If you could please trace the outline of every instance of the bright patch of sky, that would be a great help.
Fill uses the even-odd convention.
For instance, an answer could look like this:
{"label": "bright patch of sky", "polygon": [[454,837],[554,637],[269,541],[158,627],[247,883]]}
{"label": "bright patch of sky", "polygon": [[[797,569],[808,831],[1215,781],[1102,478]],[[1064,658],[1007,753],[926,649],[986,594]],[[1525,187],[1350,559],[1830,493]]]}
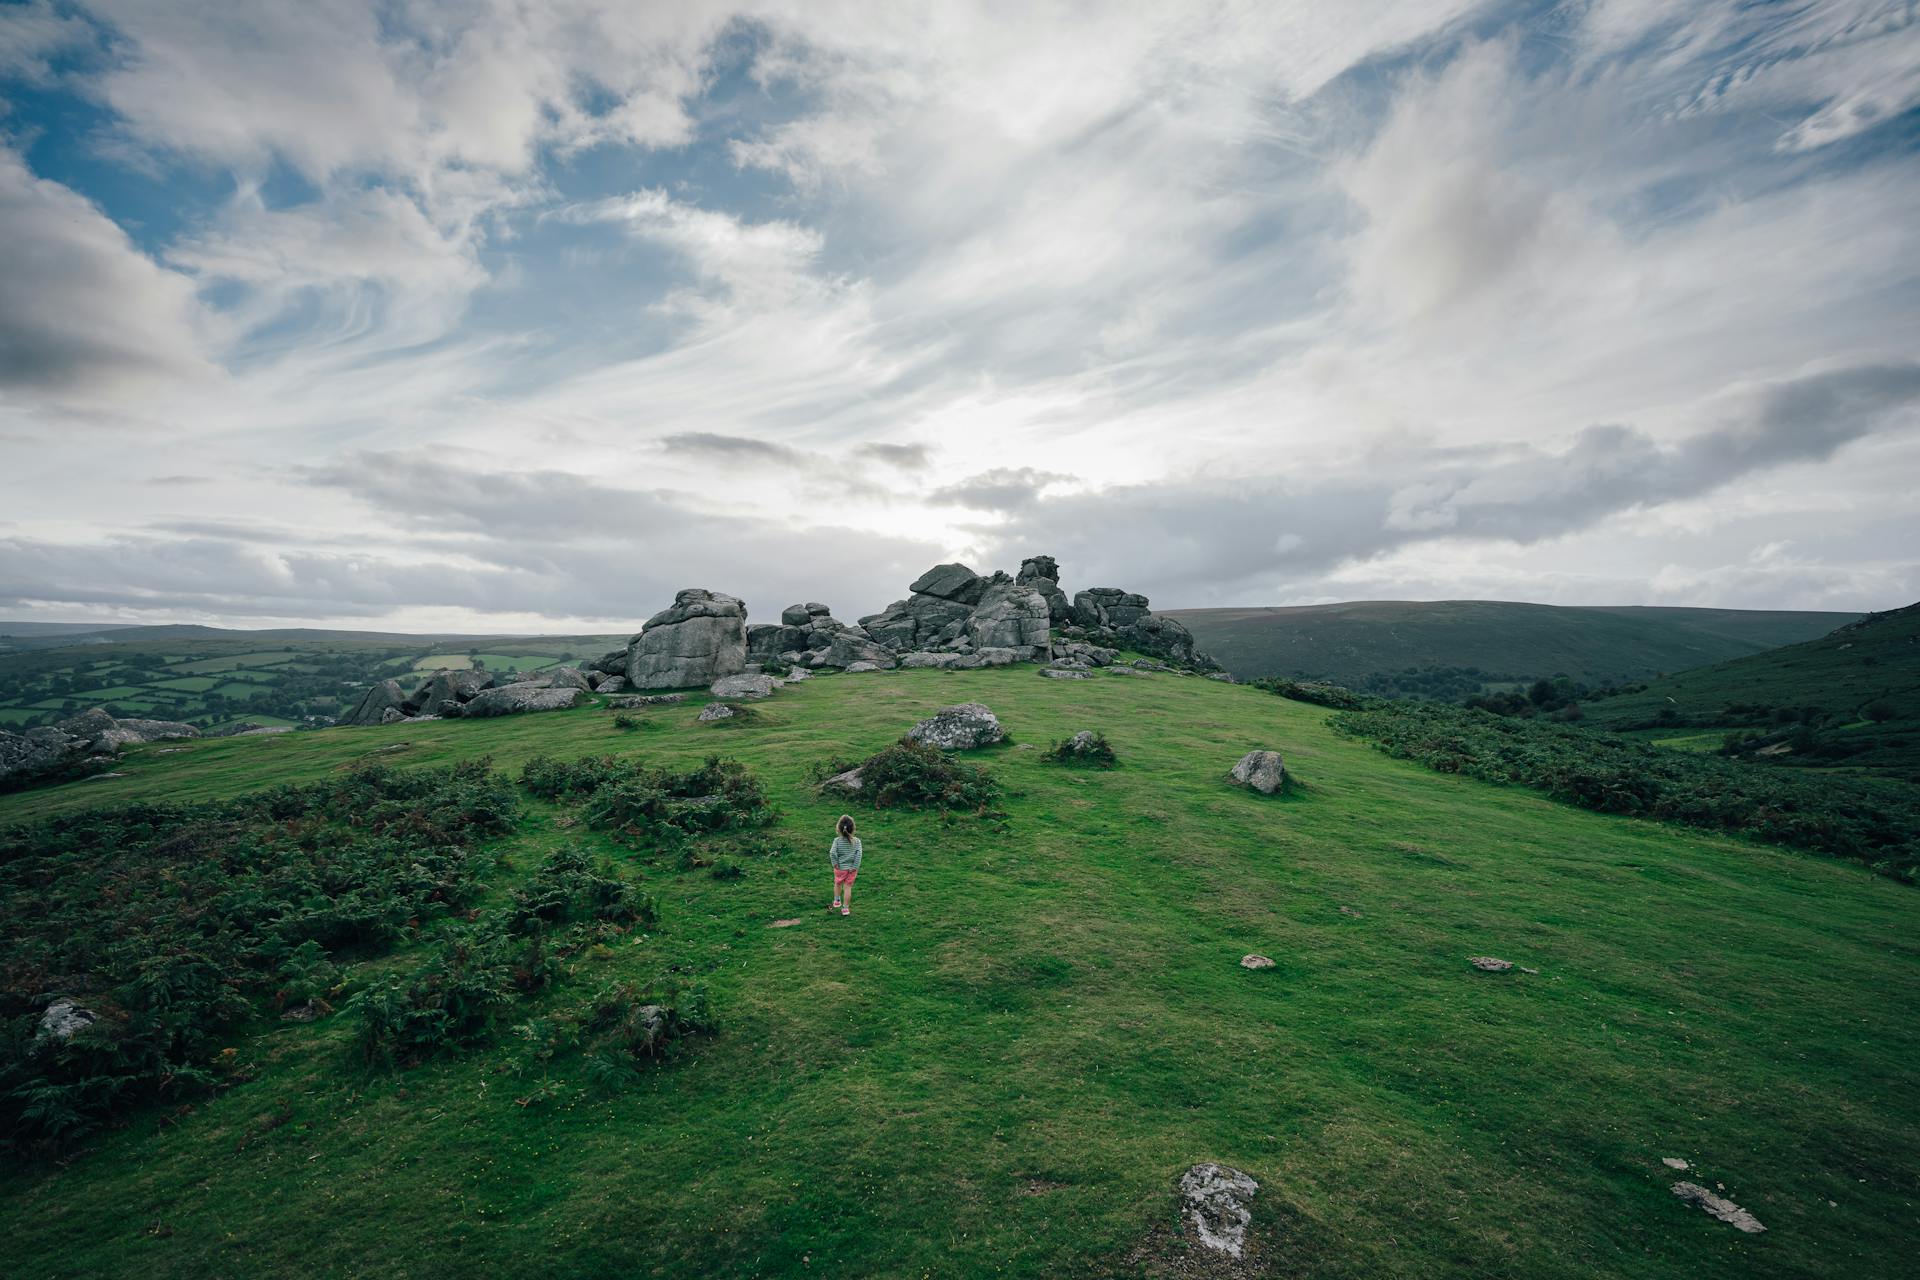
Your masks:
{"label": "bright patch of sky", "polygon": [[0,0],[0,617],[519,630],[627,628],[691,584],[740,593],[762,619],[794,600],[827,599],[844,618],[877,609],[936,560],[1013,569],[1026,554],[1058,555],[1068,586],[1125,585],[1167,607],[1391,597],[1869,609],[1920,598],[1920,8],[1909,0],[1163,4],[711,3]]}

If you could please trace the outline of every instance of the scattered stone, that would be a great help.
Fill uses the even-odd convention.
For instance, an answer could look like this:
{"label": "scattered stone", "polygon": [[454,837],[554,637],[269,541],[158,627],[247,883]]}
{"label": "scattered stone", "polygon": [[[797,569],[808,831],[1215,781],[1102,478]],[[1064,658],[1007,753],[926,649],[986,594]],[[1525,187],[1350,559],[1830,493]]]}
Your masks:
{"label": "scattered stone", "polygon": [[573,688],[583,691],[592,691],[593,687],[583,672],[573,666],[561,666],[544,670],[540,674],[551,688]]}
{"label": "scattered stone", "polygon": [[1681,1158],[1669,1157],[1662,1157],[1662,1163],[1669,1168],[1678,1171],[1684,1171],[1690,1168],[1689,1162]]}
{"label": "scattered stone", "polygon": [[604,675],[595,687],[595,691],[603,695],[620,693],[627,688],[627,681],[623,675]]}
{"label": "scattered stone", "polygon": [[944,750],[965,750],[987,746],[1004,740],[1007,734],[994,713],[983,704],[975,702],[946,706],[933,716],[919,722],[908,733],[908,738]]}
{"label": "scattered stone", "polygon": [[129,776],[123,771],[109,771],[90,775],[82,780],[86,782],[94,782],[106,780],[123,778]]}
{"label": "scattered stone", "polygon": [[314,1002],[309,1001],[304,1004],[292,1007],[282,1012],[280,1016],[282,1021],[301,1023],[311,1023],[319,1018],[321,1011]]}
{"label": "scattered stone", "polygon": [[575,706],[582,691],[576,688],[549,688],[530,683],[516,683],[481,692],[459,709],[462,716],[476,718],[564,709]]}
{"label": "scattered stone", "polygon": [[707,686],[722,676],[742,671],[746,657],[745,604],[735,597],[696,587],[678,591],[673,605],[651,617],[630,643],[624,676],[632,687],[640,689]]}
{"label": "scattered stone", "polygon": [[880,665],[874,661],[857,660],[846,665],[844,669],[846,673],[851,674],[873,672],[881,669]]}
{"label": "scattered stone", "polygon": [[1236,678],[1231,674],[1224,672],[1210,672],[1206,674],[1206,678],[1213,680],[1231,684],[1237,682]]}
{"label": "scattered stone", "polygon": [[1211,1163],[1193,1165],[1180,1179],[1182,1215],[1190,1222],[1203,1247],[1237,1258],[1244,1256],[1246,1232],[1251,1220],[1250,1200],[1258,1193],[1258,1182],[1243,1171]]}
{"label": "scattered stone", "polygon": [[763,674],[742,673],[722,677],[711,685],[709,692],[717,698],[760,698],[772,696],[778,684],[773,677]]}
{"label": "scattered stone", "polygon": [[1110,676],[1117,676],[1133,678],[1151,678],[1151,672],[1127,666],[1117,665],[1107,668],[1106,673]]}
{"label": "scattered stone", "polygon": [[1251,970],[1257,970],[1275,967],[1276,962],[1269,957],[1255,953],[1249,953],[1243,957],[1240,963],[1242,967]]}
{"label": "scattered stone", "polygon": [[1355,909],[1348,906],[1343,905],[1339,907],[1340,913],[1349,917],[1360,918],[1363,913]]}
{"label": "scattered stone", "polygon": [[1090,678],[1085,670],[1048,667],[1039,670],[1036,674],[1043,678],[1058,680],[1084,680]]}
{"label": "scattered stone", "polygon": [[1519,972],[1532,975],[1538,975],[1540,970],[1523,966],[1517,966]]}
{"label": "scattered stone", "polygon": [[1279,752],[1268,750],[1253,750],[1243,756],[1230,772],[1230,778],[1236,784],[1248,787],[1262,794],[1271,795],[1281,789],[1285,779],[1284,762]]}
{"label": "scattered stone", "polygon": [[786,683],[795,683],[813,679],[813,673],[805,668],[795,667],[782,679]]}
{"label": "scattered stone", "polygon": [[1713,1217],[1734,1226],[1742,1232],[1753,1234],[1764,1232],[1766,1228],[1748,1211],[1729,1200],[1694,1183],[1685,1181],[1672,1184],[1670,1191],[1685,1202],[1696,1205]]}
{"label": "scattered stone", "polygon": [[61,997],[52,1002],[45,1010],[37,1028],[35,1042],[65,1042],[97,1021],[97,1015],[68,997]]}
{"label": "scattered stone", "polygon": [[906,669],[941,669],[955,667],[961,660],[963,655],[953,652],[916,651],[902,655],[899,660],[899,666]]}
{"label": "scattered stone", "polygon": [[606,705],[612,709],[633,709],[641,707],[679,703],[688,699],[685,693],[671,693],[669,694],[634,695],[623,695],[610,698]]}
{"label": "scattered stone", "polygon": [[1486,972],[1506,972],[1514,967],[1510,961],[1489,956],[1474,956],[1468,958],[1468,962],[1477,969]]}
{"label": "scattered stone", "polygon": [[708,722],[731,718],[735,715],[734,709],[724,703],[714,702],[706,705],[697,716],[697,722]]}
{"label": "scattered stone", "polygon": [[773,921],[768,924],[766,928],[775,929],[781,929],[793,927],[799,925],[804,921],[800,918],[787,918]]}
{"label": "scattered stone", "polygon": [[157,755],[170,754],[179,754],[188,752],[188,748],[162,748],[153,753]]}
{"label": "scattered stone", "polygon": [[840,790],[851,794],[859,792],[863,784],[863,775],[860,766],[827,778],[821,785],[822,789],[831,789]]}

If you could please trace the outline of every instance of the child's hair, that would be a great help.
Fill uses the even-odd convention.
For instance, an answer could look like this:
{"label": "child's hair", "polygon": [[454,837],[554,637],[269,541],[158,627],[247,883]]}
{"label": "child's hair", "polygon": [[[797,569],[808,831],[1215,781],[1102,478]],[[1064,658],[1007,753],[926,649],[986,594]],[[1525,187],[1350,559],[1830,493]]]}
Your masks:
{"label": "child's hair", "polygon": [[843,815],[838,819],[837,826],[838,834],[843,838],[852,839],[855,827],[854,821],[851,815]]}

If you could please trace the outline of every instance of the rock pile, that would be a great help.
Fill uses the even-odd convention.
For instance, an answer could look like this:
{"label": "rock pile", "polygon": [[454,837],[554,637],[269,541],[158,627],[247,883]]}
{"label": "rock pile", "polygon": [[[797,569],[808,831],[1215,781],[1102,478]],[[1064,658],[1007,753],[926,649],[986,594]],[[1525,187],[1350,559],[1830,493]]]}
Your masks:
{"label": "rock pile", "polygon": [[912,740],[946,751],[973,749],[997,743],[1005,739],[1005,730],[991,710],[982,703],[971,702],[946,706],[934,715],[917,723],[906,736]]}
{"label": "rock pile", "polygon": [[611,693],[624,686],[624,677],[562,666],[522,675],[497,676],[484,670],[440,670],[429,673],[418,687],[408,694],[396,680],[384,680],[368,688],[357,704],[337,721],[344,725],[379,725],[399,722],[464,717],[476,718],[573,707],[585,692]]}
{"label": "rock pile", "polygon": [[108,760],[125,746],[156,741],[199,737],[199,730],[185,723],[140,719],[117,719],[101,708],[93,708],[50,726],[16,732],[0,730],[0,781],[49,773],[89,760]]}

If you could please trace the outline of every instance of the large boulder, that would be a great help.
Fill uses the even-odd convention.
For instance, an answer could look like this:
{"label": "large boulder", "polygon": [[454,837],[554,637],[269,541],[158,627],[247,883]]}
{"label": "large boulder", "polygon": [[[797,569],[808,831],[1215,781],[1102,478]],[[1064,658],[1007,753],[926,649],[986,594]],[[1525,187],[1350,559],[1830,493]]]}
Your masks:
{"label": "large boulder", "polygon": [[553,688],[529,682],[513,684],[483,691],[461,707],[460,714],[467,717],[488,717],[520,713],[565,709],[576,705],[581,695],[581,690],[569,687]]}
{"label": "large boulder", "polygon": [[389,710],[398,711],[403,717],[406,713],[407,698],[396,681],[390,679],[378,682],[367,689],[353,708],[339,718],[338,723],[344,725],[378,725],[385,722],[385,713]]}
{"label": "large boulder", "polygon": [[1215,665],[1212,659],[1196,649],[1193,636],[1183,624],[1173,618],[1149,613],[1117,629],[1116,636],[1121,646],[1189,666],[1209,668]]}
{"label": "large boulder", "polygon": [[774,678],[765,674],[741,673],[723,677],[711,684],[710,693],[716,698],[760,698],[772,696],[779,683]]}
{"label": "large boulder", "polygon": [[59,997],[47,1006],[36,1029],[35,1043],[59,1043],[67,1041],[99,1020],[97,1015],[69,997]]}
{"label": "large boulder", "polygon": [[827,605],[817,602],[789,605],[782,611],[781,624],[802,628],[806,628],[823,619],[831,621],[831,610]]}
{"label": "large boulder", "polygon": [[1047,602],[1051,625],[1062,626],[1072,622],[1072,607],[1067,597],[1058,585],[1059,573],[1057,561],[1050,554],[1026,558],[1016,576],[1016,581],[1038,592]]}
{"label": "large boulder", "polygon": [[117,720],[115,734],[119,736],[119,745],[197,738],[201,736],[198,728],[187,723],[135,718],[122,718]]}
{"label": "large boulder", "polygon": [[559,666],[546,669],[540,673],[549,687],[556,688],[571,688],[590,692],[593,686],[581,670],[571,666]]}
{"label": "large boulder", "polygon": [[890,648],[877,642],[862,629],[849,628],[833,633],[829,645],[810,656],[810,665],[817,668],[826,667],[851,668],[857,663],[871,663],[876,669],[893,669],[897,664],[896,656]]}
{"label": "large boulder", "polygon": [[1039,657],[1046,657],[1050,628],[1049,606],[1044,596],[1030,586],[1006,579],[1004,575],[997,575],[987,587],[966,623],[966,633],[975,649],[998,648],[1024,649]]}
{"label": "large boulder", "polygon": [[782,624],[756,624],[746,627],[746,661],[751,662],[765,662],[778,660],[783,653],[807,649],[812,632],[802,625]]}
{"label": "large boulder", "polygon": [[88,754],[90,750],[88,742],[50,727],[41,727],[20,732],[0,731],[0,780],[29,776],[46,772]]}
{"label": "large boulder", "polygon": [[102,708],[96,707],[59,721],[52,727],[57,731],[78,740],[94,750],[111,750],[121,745],[108,737],[118,729],[118,722]]}
{"label": "large boulder", "polygon": [[470,700],[492,681],[487,672],[470,670],[437,670],[416,690],[407,702],[414,715],[443,716],[458,715],[458,707]]}
{"label": "large boulder", "polygon": [[629,646],[625,676],[631,688],[646,689],[704,686],[725,675],[738,673],[746,665],[746,606],[735,597],[693,587],[678,592],[673,605],[650,618]]}
{"label": "large boulder", "polygon": [[[907,599],[891,604],[879,614],[862,617],[860,627],[875,641],[895,651],[936,648],[952,644],[962,636],[973,611],[971,604],[928,593],[917,593]],[[983,589],[985,581],[976,579]]]}
{"label": "large boulder", "polygon": [[1284,763],[1279,752],[1268,750],[1255,750],[1249,752],[1238,761],[1231,771],[1230,776],[1233,782],[1269,796],[1280,789],[1285,779]]}
{"label": "large boulder", "polygon": [[986,581],[970,568],[960,563],[943,563],[927,571],[909,586],[910,592],[939,598],[970,606],[978,602],[986,587]]}
{"label": "large boulder", "polygon": [[907,736],[915,741],[944,750],[964,750],[987,746],[1004,740],[1006,736],[1004,729],[992,711],[982,703],[971,702],[944,707],[933,716],[921,721],[910,730]]}

